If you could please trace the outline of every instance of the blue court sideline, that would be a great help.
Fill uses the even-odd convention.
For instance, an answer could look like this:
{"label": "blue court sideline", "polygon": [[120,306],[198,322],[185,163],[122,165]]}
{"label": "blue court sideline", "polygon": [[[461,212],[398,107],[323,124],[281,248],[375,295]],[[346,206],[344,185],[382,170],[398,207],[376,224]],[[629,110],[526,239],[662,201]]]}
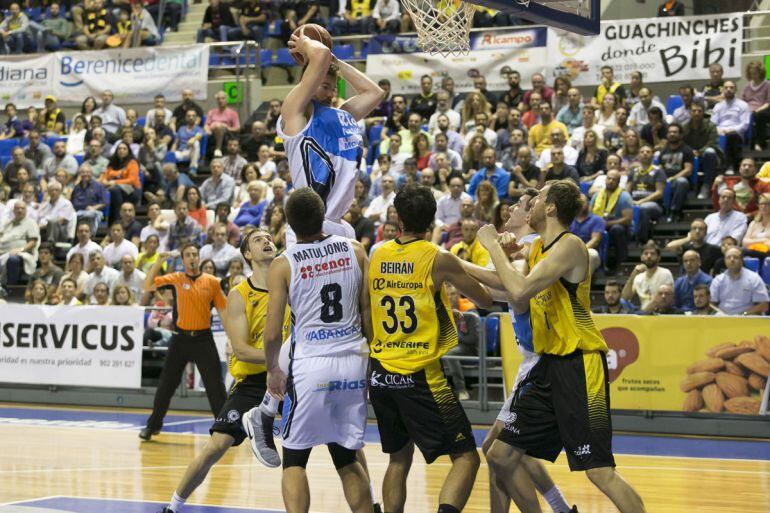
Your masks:
{"label": "blue court sideline", "polygon": [[[770,441],[693,438],[635,435],[614,435],[613,440],[613,449],[616,454],[631,454],[635,455],[764,460],[770,460]],[[144,426],[148,415],[144,413],[109,411],[96,411],[65,409],[0,407],[0,425],[14,424],[43,426],[138,431]],[[213,419],[209,417],[184,415],[168,415],[165,420],[164,433],[176,433],[208,435],[208,430]],[[379,435],[375,424],[369,423],[365,438],[368,443],[379,443]],[[479,447],[486,434],[486,429],[475,429],[474,434]],[[210,513],[214,510],[205,510],[206,513]]]}
{"label": "blue court sideline", "polygon": [[[108,499],[87,499],[71,497],[54,497],[17,503],[12,506],[0,507],[0,513],[26,513],[59,513],[63,512],[70,513],[157,513],[165,504],[140,501],[135,501]],[[274,513],[284,510],[242,508],[219,506],[185,505],[185,513]]]}

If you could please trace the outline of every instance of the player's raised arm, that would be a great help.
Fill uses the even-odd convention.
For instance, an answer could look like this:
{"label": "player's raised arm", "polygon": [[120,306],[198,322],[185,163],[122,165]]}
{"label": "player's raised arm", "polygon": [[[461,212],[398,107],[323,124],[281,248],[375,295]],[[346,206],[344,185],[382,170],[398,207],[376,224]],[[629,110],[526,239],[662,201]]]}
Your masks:
{"label": "player's raised arm", "polygon": [[585,267],[582,271],[583,276],[587,270],[587,256],[585,247],[580,240],[573,236],[566,236],[560,242],[550,249],[551,255],[534,266],[526,276],[517,270],[509,261],[503,249],[499,244],[497,231],[493,225],[486,225],[479,230],[478,235],[479,241],[489,252],[496,270],[513,301],[517,302],[526,301],[561,278],[573,273],[581,274],[581,270],[576,268],[574,254],[586,254],[585,262],[577,265]]}
{"label": "player's raised arm", "polygon": [[268,390],[275,398],[282,399],[285,392],[286,374],[279,368],[279,355],[282,342],[283,321],[288,299],[288,286],[291,274],[290,263],[283,257],[278,257],[271,263],[268,278],[268,306],[263,341],[265,349],[265,361],[268,372]]}
{"label": "player's raised arm", "polygon": [[363,73],[353,66],[343,61],[339,61],[335,59],[335,61],[338,65],[341,76],[355,89],[356,94],[343,103],[341,109],[347,111],[358,121],[367,117],[380,103],[385,98],[385,92],[382,88]]}
{"label": "player's raised arm", "polygon": [[291,53],[300,53],[307,64],[298,85],[293,88],[287,96],[282,106],[281,113],[283,124],[282,128],[285,134],[291,136],[301,132],[307,123],[306,110],[318,89],[320,84],[328,73],[332,58],[331,50],[322,43],[304,36],[292,35],[288,44]]}
{"label": "player's raised arm", "polygon": [[233,289],[228,295],[224,318],[226,319],[224,326],[236,358],[240,361],[251,363],[260,364],[265,362],[265,354],[264,350],[258,349],[248,344],[249,328],[245,308],[245,303],[243,297],[237,290]]}
{"label": "player's raised arm", "polygon": [[473,278],[466,273],[459,258],[449,252],[442,250],[436,255],[434,263],[434,270],[437,271],[437,283],[441,283],[447,281],[453,284],[461,294],[465,296],[481,308],[490,308],[492,305],[492,299],[486,288]]}

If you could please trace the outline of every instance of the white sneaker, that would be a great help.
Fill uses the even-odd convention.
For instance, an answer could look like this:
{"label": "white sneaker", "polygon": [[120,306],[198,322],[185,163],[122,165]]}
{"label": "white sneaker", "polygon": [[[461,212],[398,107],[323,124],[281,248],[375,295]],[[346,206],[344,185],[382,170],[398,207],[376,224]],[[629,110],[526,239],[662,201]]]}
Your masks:
{"label": "white sneaker", "polygon": [[466,401],[470,399],[470,394],[466,391],[462,391],[458,393],[458,399],[461,401]]}
{"label": "white sneaker", "polygon": [[222,150],[216,149],[213,154],[214,157],[217,158],[221,158],[223,155],[221,151]]}
{"label": "white sneaker", "polygon": [[697,199],[707,199],[709,196],[709,190],[705,184],[704,186],[702,186],[697,196]]}
{"label": "white sneaker", "polygon": [[242,425],[244,430],[249,438],[252,451],[257,459],[264,465],[270,468],[275,468],[280,466],[281,460],[276,448],[273,438],[273,428],[274,418],[266,415],[261,412],[257,406],[242,415]]}

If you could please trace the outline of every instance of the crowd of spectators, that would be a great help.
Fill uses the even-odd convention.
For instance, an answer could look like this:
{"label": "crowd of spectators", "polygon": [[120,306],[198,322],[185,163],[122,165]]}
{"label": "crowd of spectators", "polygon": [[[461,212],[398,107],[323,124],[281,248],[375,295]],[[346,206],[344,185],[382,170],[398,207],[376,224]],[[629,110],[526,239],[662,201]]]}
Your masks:
{"label": "crowd of spectators", "polygon": [[[680,88],[682,105],[670,113],[637,72],[629,85],[617,82],[610,67],[603,68],[600,81],[587,96],[561,76],[550,86],[542,74],[533,74],[526,85],[517,71],[509,69],[507,91],[489,92],[484,77],[474,79],[474,90],[460,95],[449,76],[436,83],[430,75],[421,78],[421,93],[411,98],[391,93],[388,80],[379,84],[389,94],[360,126],[367,145],[348,218],[361,242],[370,250],[399,234],[393,201],[396,191],[414,181],[432,188],[438,206],[432,240],[460,257],[485,267],[490,258],[475,236],[481,224],[492,223],[502,232],[511,207],[526,190],[556,179],[573,179],[585,193],[584,207],[570,229],[588,244],[592,270],[609,278],[605,291],[606,311],[656,314],[690,312],[760,314],[767,311],[767,290],[758,273],[742,267],[744,256],[762,262],[770,249],[770,169],[758,170],[755,161],[741,154],[748,145],[764,146],[764,120],[770,97],[757,100],[756,91],[769,90],[761,64],[750,63],[742,100],[736,98],[735,83],[721,78],[721,66],[712,66],[708,84]],[[292,188],[284,148],[275,131],[281,100],[268,101],[267,112],[255,111],[243,123],[222,92],[215,95],[215,107],[207,111],[184,89],[180,103],[170,106],[160,94],[145,116],[117,104],[111,90],[85,100],[71,120],[49,95],[42,110],[5,105],[6,121],[1,138],[17,141],[3,170],[0,185],[0,284],[5,287],[27,281],[27,301],[41,302],[43,282],[46,303],[153,304],[162,299],[141,293],[144,272],[161,256],[167,257],[166,271],[181,265],[173,251],[189,241],[200,245],[205,269],[218,276],[226,289],[250,271],[236,248],[244,231],[259,228],[269,231],[280,249],[285,243],[286,220],[283,206]],[[661,241],[659,224],[681,222],[695,197],[703,209],[710,199],[714,212],[692,221],[687,238]],[[679,255],[682,268],[675,274],[660,265],[662,251]],[[641,260],[630,273],[624,268],[634,247],[640,248]],[[743,140],[754,111],[754,140]],[[147,214],[137,219],[137,205]],[[65,261],[61,270],[53,262]]]}

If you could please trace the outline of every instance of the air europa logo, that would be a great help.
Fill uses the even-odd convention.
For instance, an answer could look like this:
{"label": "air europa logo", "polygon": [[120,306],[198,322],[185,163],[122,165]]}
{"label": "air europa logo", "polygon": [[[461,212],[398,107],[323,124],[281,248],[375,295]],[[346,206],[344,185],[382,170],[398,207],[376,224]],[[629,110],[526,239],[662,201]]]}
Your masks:
{"label": "air europa logo", "polygon": [[130,54],[107,52],[88,55],[84,57],[78,54],[76,56],[64,55],[59,59],[59,84],[66,87],[75,87],[81,85],[84,81],[83,77],[88,76],[92,78],[109,75],[113,77],[125,76],[146,78],[160,73],[165,74],[174,74],[185,71],[197,69],[202,66],[202,52],[189,53],[183,52],[167,55],[163,54],[159,55],[155,51],[137,50]]}

